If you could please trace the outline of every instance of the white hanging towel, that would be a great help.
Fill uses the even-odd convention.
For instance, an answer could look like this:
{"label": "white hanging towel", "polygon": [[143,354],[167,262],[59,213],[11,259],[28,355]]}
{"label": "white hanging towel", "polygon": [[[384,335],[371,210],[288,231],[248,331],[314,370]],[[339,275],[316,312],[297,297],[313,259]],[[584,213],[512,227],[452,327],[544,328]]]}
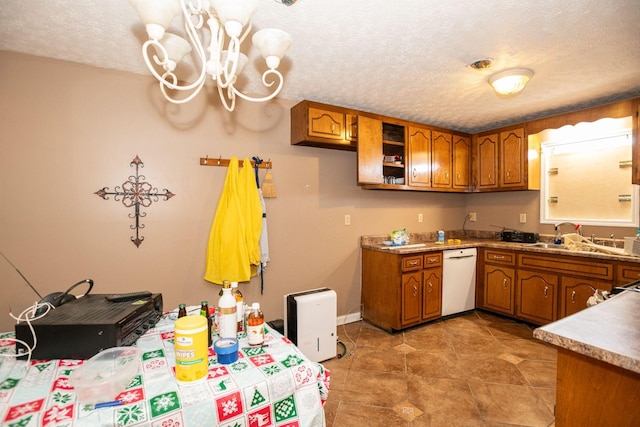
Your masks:
{"label": "white hanging towel", "polygon": [[260,200],[262,207],[262,230],[259,242],[261,254],[261,273],[265,269],[267,264],[270,260],[269,254],[268,239],[267,220],[266,207],[263,195],[261,189],[259,189]]}

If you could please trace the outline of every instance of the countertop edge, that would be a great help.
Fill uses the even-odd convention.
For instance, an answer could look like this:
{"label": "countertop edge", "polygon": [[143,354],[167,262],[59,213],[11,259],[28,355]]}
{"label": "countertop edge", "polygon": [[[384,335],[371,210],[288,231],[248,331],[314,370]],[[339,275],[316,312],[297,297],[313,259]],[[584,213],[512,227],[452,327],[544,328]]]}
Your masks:
{"label": "countertop edge", "polygon": [[[535,329],[533,333],[534,338],[573,352],[640,374],[640,332],[630,316],[637,314],[640,303],[640,293],[632,291],[627,291],[585,310]],[[629,320],[626,324],[621,324],[622,319]],[[610,328],[611,323],[616,328]]]}

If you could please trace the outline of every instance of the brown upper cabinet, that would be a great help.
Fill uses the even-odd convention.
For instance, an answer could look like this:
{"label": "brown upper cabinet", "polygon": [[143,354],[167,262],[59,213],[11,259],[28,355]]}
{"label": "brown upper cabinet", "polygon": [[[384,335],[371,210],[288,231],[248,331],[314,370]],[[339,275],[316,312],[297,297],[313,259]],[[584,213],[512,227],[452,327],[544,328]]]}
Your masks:
{"label": "brown upper cabinet", "polygon": [[353,151],[357,150],[357,112],[347,109],[309,101],[302,101],[291,109],[291,145],[302,145]]}
{"label": "brown upper cabinet", "polygon": [[452,169],[453,157],[452,134],[449,132],[441,132],[433,130],[432,135],[432,160],[431,164],[432,174],[432,188],[452,189]]}
{"label": "brown upper cabinet", "polygon": [[533,190],[539,190],[539,155],[533,155],[529,158],[529,152],[539,152],[539,145],[536,139],[529,141],[524,126],[519,126],[500,129],[496,131],[474,135],[474,142],[473,153],[475,176],[474,191]]}
{"label": "brown upper cabinet", "polygon": [[484,135],[474,136],[475,143],[473,152],[475,176],[475,189],[481,191],[494,190],[498,188],[498,179],[497,175],[498,171],[498,134],[492,133]]}
{"label": "brown upper cabinet", "polygon": [[468,191],[471,187],[471,137],[459,134],[453,134],[453,182],[452,187],[459,190]]}
{"label": "brown upper cabinet", "polygon": [[408,145],[407,150],[408,174],[408,183],[410,186],[427,188],[431,187],[431,130],[420,127],[410,126],[408,129]]}
{"label": "brown upper cabinet", "polygon": [[302,101],[291,109],[291,144],[353,151],[357,151],[358,185],[365,189],[378,189],[455,192],[485,191],[540,190],[539,131],[607,118],[633,117],[632,148],[632,183],[640,185],[640,149],[638,139],[640,124],[640,97],[603,106],[594,107],[471,135],[462,134],[430,126],[365,112],[308,101]]}

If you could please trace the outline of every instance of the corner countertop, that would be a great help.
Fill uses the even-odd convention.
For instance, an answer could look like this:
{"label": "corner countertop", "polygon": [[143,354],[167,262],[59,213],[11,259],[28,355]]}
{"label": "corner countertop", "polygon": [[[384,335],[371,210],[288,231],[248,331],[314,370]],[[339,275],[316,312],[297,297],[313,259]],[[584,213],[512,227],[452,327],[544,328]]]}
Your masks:
{"label": "corner countertop", "polygon": [[615,296],[599,304],[534,330],[533,336],[538,339],[557,346],[622,368],[640,374],[640,292],[626,291]]}

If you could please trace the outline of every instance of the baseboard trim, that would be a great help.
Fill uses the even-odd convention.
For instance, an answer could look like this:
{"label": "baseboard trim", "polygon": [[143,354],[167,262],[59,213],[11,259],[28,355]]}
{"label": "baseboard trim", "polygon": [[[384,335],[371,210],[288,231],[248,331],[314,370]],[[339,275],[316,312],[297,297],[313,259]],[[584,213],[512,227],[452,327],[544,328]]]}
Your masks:
{"label": "baseboard trim", "polygon": [[337,325],[341,325],[356,322],[362,320],[362,318],[360,312],[356,312],[358,313],[354,313],[342,316],[338,316],[337,319]]}

